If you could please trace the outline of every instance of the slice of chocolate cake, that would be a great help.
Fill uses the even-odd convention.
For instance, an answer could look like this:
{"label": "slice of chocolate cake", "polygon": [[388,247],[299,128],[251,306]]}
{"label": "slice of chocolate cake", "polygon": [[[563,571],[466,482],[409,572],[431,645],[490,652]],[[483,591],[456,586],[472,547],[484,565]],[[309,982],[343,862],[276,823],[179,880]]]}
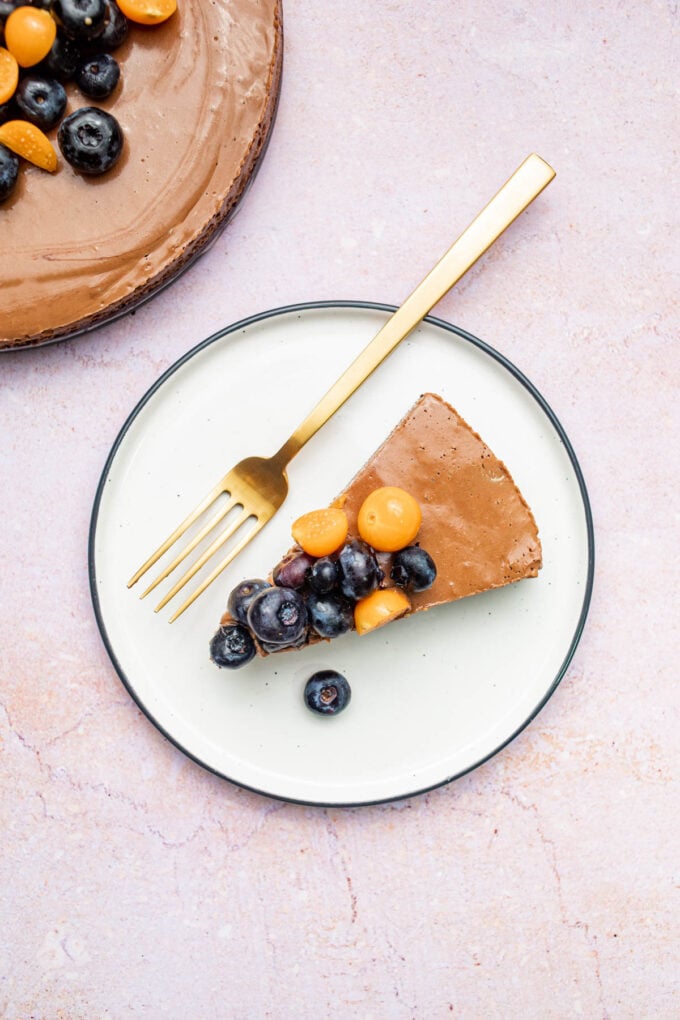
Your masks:
{"label": "slice of chocolate cake", "polygon": [[332,638],[354,628],[362,635],[391,620],[538,575],[541,564],[541,546],[534,517],[507,469],[472,428],[441,397],[428,393],[419,399],[327,510],[306,515],[293,525],[294,546],[266,580],[247,580],[234,589],[211,646],[212,659],[220,666],[239,667],[257,654],[267,654]]}

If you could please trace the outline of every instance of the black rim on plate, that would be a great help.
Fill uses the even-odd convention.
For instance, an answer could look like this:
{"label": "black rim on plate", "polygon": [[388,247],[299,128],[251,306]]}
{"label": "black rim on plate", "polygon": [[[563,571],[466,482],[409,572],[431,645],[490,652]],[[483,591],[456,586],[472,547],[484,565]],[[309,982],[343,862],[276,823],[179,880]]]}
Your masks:
{"label": "black rim on plate", "polygon": [[445,786],[480,767],[511,743],[536,717],[548,701],[564,677],[578,646],[588,614],[593,586],[595,561],[593,520],[589,497],[582,471],[572,446],[559,420],[539,391],[515,365],[492,347],[471,334],[443,320],[427,315],[423,321],[450,332],[484,352],[506,369],[528,392],[544,412],[555,430],[570,460],[580,491],[585,518],[588,547],[587,577],[581,609],[575,630],[563,661],[546,693],[524,721],[494,749],[466,768],[428,786],[390,796],[368,800],[340,802],[301,799],[274,793],[243,783],[207,764],[182,745],[153,715],[141,701],[120,664],[107,632],[98,595],[95,562],[95,541],[100,505],[111,466],[128,431],[142,409],[171,376],[198,353],[224,337],[274,317],[311,311],[346,309],[377,311],[392,314],[397,306],[372,302],[343,300],[300,303],[271,309],[243,319],[216,332],[189,350],[164,372],[146,392],[125,421],[109,453],[96,491],[90,524],[88,544],[89,583],[96,622],[106,649],[119,678],[136,704],[158,731],[187,757],[209,772],[242,788],[261,795],[285,802],[328,808],[364,807],[411,798]]}

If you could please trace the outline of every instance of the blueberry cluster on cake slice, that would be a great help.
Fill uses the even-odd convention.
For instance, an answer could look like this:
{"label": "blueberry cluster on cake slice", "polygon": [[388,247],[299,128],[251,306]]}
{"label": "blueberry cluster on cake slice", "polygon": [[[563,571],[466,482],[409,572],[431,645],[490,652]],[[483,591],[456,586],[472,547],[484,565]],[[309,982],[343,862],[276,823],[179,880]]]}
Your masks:
{"label": "blueberry cluster on cake slice", "polygon": [[245,579],[230,592],[226,611],[210,644],[211,659],[219,666],[238,668],[253,658],[332,639],[353,630],[361,636],[407,615],[536,576],[542,565],[541,545],[534,516],[505,465],[452,407],[438,395],[429,392],[420,397],[330,507],[305,514],[292,525],[294,544],[267,577]]}

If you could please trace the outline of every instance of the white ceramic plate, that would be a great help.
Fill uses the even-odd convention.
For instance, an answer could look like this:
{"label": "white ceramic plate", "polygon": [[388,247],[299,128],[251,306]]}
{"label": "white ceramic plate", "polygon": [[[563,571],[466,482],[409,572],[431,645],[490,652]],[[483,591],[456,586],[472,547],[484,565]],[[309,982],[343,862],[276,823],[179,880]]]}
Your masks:
{"label": "white ceramic plate", "polygon": [[[177,746],[203,766],[240,785],[274,797],[325,805],[363,804],[410,796],[457,778],[497,752],[534,717],[564,675],[584,625],[592,586],[593,538],[588,498],[575,456],[556,418],[527,379],[490,347],[444,322],[428,318],[390,357],[295,459],[289,468],[290,494],[277,516],[193,606],[170,626],[168,609],[154,615],[155,592],[145,601],[125,586],[130,575],[228,467],[248,454],[272,454],[357,353],[366,345],[391,311],[387,306],[325,302],[276,310],[230,326],[189,352],[144,396],[122,429],[104,469],[93,512],[90,545],[91,591],[101,634],[123,683],[150,720]],[[543,543],[544,565],[539,577],[405,619],[365,637],[350,634],[327,644],[255,661],[238,671],[219,670],[209,661],[208,648],[232,586],[245,577],[265,575],[290,545],[290,523],[301,513],[329,502],[371,454],[410,405],[425,391],[437,391],[460,412],[508,467],[535,514]],[[351,683],[353,701],[341,716],[314,716],[302,703],[304,680],[324,666],[339,669]]]}

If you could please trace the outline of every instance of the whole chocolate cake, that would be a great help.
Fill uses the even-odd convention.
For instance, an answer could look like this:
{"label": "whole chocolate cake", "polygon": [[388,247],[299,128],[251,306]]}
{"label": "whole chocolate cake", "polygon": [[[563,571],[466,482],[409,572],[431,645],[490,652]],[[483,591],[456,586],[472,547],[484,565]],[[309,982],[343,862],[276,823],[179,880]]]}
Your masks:
{"label": "whole chocolate cake", "polygon": [[[54,174],[25,163],[12,195],[0,205],[0,228],[4,255],[0,272],[0,349],[39,344],[67,337],[130,309],[172,279],[210,244],[238,203],[262,155],[274,117],[282,67],[282,0],[180,0],[177,11],[165,23],[152,27],[134,25],[115,55],[121,66],[120,82],[112,96],[95,104],[115,115],[123,131],[124,147],[117,165],[96,179],[77,172],[61,158]],[[69,82],[66,114],[93,103]],[[56,130],[47,133],[56,147]]]}

